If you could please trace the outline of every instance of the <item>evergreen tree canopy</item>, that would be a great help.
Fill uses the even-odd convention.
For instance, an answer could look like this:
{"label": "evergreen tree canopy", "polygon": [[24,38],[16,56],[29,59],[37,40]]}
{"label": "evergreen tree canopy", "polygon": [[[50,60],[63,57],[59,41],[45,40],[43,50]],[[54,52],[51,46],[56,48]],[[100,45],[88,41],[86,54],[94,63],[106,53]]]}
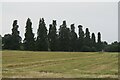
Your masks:
{"label": "evergreen tree canopy", "polygon": [[96,38],[94,33],[92,33],[91,42],[91,47],[92,45],[91,51],[96,51]]}
{"label": "evergreen tree canopy", "polygon": [[77,41],[77,51],[82,51],[82,48],[84,44],[84,32],[82,28],[84,27],[81,25],[79,25],[78,28],[79,28],[79,32],[77,33],[79,33],[79,37]]}
{"label": "evergreen tree canopy", "polygon": [[95,35],[96,34],[92,33],[92,39],[91,39],[93,43],[96,43],[96,40]]}
{"label": "evergreen tree canopy", "polygon": [[56,20],[53,20],[53,23],[49,25],[49,30],[48,37],[49,43],[49,47],[51,51],[56,51],[58,46],[56,45],[58,44],[57,40],[58,38],[56,26],[57,24],[56,25]]}
{"label": "evergreen tree canopy", "polygon": [[100,43],[101,43],[101,34],[102,33],[98,32],[98,38],[97,42]]}
{"label": "evergreen tree canopy", "polygon": [[74,24],[71,24],[70,39],[70,51],[76,51],[77,49],[77,34],[75,32],[75,28]]}
{"label": "evergreen tree canopy", "polygon": [[85,38],[84,42],[85,40],[85,45],[87,46],[91,46],[89,45],[90,43],[90,33],[88,28],[86,28]]}
{"label": "evergreen tree canopy", "polygon": [[88,42],[90,39],[90,33],[88,28],[86,28],[85,38]]}
{"label": "evergreen tree canopy", "polygon": [[14,20],[13,23],[12,27],[13,26],[12,30],[12,34],[5,34],[3,38],[2,37],[2,41],[3,47],[2,45],[3,49],[17,50],[20,50],[21,41],[22,39],[19,35],[19,31],[18,30],[19,26],[17,24],[17,20]]}
{"label": "evergreen tree canopy", "polygon": [[81,25],[78,26],[79,30],[79,37],[80,39],[84,39],[84,32],[82,28],[84,27]]}
{"label": "evergreen tree canopy", "polygon": [[91,42],[89,29],[87,27],[86,30],[84,39],[84,43],[83,41],[84,45],[82,48],[82,51],[90,51],[91,49],[90,50],[91,45],[90,44]]}
{"label": "evergreen tree canopy", "polygon": [[63,23],[60,27],[59,32],[59,50],[64,51],[69,51],[69,47],[70,37],[70,30],[71,29],[67,28],[66,21],[63,21]]}
{"label": "evergreen tree canopy", "polygon": [[14,20],[13,24],[12,33],[11,40],[12,38],[11,43],[11,49],[15,50],[19,50],[20,48],[21,41],[21,37],[19,35],[19,31],[18,30],[19,26],[17,24],[17,20]]}
{"label": "evergreen tree canopy", "polygon": [[36,47],[36,50],[43,51],[47,51],[48,49],[48,43],[47,30],[46,25],[44,21],[44,18],[43,18],[41,19],[40,19],[39,23],[39,27],[37,33]]}
{"label": "evergreen tree canopy", "polygon": [[19,34],[18,28],[19,26],[17,24],[17,20],[14,20],[13,24],[12,33],[13,36],[18,36]]}
{"label": "evergreen tree canopy", "polygon": [[101,40],[101,34],[102,33],[98,32],[98,36],[97,43],[97,47],[98,51],[102,51],[103,47]]}
{"label": "evergreen tree canopy", "polygon": [[24,43],[24,49],[27,50],[34,50],[35,49],[35,45],[34,34],[32,30],[32,23],[30,19],[31,18],[28,18],[26,24],[26,28],[25,26],[26,29]]}
{"label": "evergreen tree canopy", "polygon": [[120,50],[120,42],[117,42],[117,41],[110,44],[109,45],[106,41],[102,41],[101,38],[101,34],[102,33],[98,32],[97,37],[97,41],[94,33],[92,33],[91,37],[90,34],[88,27],[87,29],[86,27],[85,34],[82,28],[84,27],[82,25],[78,25],[78,37],[75,31],[75,25],[73,24],[70,25],[70,30],[67,26],[66,21],[63,21],[62,25],[60,25],[60,27],[57,34],[57,30],[56,27],[57,25],[56,20],[53,20],[52,24],[49,25],[49,31],[47,35],[47,30],[46,25],[44,19],[45,18],[40,18],[39,25],[37,32],[37,36],[35,40],[34,35],[34,34],[32,30],[32,23],[30,19],[31,18],[28,18],[26,23],[25,30],[25,37],[22,44],[21,40],[22,40],[20,36],[19,37],[20,32],[18,30],[19,27],[17,23],[17,20],[14,20],[12,26],[12,33],[10,34],[5,34],[4,37],[1,38],[1,35],[0,38],[0,42],[3,42],[0,44],[0,48],[1,50],[1,45],[3,49],[16,50],[25,50],[48,51],[80,51],[87,52],[102,51],[119,52]]}

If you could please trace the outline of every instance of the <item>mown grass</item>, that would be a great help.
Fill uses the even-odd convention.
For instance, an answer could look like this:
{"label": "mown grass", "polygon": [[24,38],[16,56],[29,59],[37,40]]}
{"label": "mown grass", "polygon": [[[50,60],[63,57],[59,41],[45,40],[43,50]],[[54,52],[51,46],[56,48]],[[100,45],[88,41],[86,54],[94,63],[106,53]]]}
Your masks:
{"label": "mown grass", "polygon": [[106,53],[92,52],[42,52],[24,51],[3,51],[2,54],[2,62],[3,70],[2,68],[3,73],[3,77],[15,77],[21,78],[19,77],[27,78],[25,77],[32,78],[69,78],[105,78],[103,77],[112,78],[117,78],[118,72],[118,53],[110,53],[104,52]]}

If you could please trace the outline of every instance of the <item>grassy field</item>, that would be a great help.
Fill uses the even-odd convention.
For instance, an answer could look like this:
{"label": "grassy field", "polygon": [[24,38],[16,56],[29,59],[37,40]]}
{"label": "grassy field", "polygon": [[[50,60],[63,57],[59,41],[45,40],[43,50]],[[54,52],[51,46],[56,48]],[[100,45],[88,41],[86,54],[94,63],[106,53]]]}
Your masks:
{"label": "grassy field", "polygon": [[3,77],[16,78],[54,78],[75,78],[106,78],[104,77],[111,78],[117,78],[118,72],[118,53],[110,53],[104,52],[106,53],[92,52],[41,52],[23,51],[3,51],[2,54],[2,67],[3,65],[2,71]]}

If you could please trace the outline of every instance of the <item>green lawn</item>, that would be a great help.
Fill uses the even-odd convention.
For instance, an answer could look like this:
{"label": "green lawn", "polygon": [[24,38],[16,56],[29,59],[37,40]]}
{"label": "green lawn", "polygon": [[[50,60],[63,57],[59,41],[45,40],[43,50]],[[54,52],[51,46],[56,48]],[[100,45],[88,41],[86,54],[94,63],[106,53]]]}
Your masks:
{"label": "green lawn", "polygon": [[3,77],[21,78],[21,77],[25,78],[29,77],[27,78],[59,78],[63,77],[68,78],[105,78],[105,77],[116,78],[118,77],[118,53],[110,53],[104,52],[106,53],[92,52],[41,52],[23,51],[3,51],[2,54],[2,63]]}

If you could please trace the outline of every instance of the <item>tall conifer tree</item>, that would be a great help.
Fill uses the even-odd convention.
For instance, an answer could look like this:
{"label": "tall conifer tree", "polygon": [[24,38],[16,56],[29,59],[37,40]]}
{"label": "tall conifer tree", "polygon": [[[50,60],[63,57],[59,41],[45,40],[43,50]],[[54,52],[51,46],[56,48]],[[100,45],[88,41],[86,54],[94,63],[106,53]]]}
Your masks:
{"label": "tall conifer tree", "polygon": [[39,23],[39,27],[37,33],[36,47],[37,50],[42,51],[47,51],[48,49],[48,43],[47,30],[46,25],[44,21],[44,18],[43,18],[41,19],[40,19]]}
{"label": "tall conifer tree", "polygon": [[77,43],[77,51],[81,51],[81,50],[84,45],[84,32],[82,28],[84,27],[81,25],[79,25],[78,27],[79,29],[79,33],[78,31],[79,37]]}
{"label": "tall conifer tree", "polygon": [[49,25],[49,30],[48,37],[49,43],[49,47],[51,51],[56,51],[58,46],[56,45],[58,45],[57,40],[58,38],[56,26],[57,24],[56,25],[56,20],[53,20],[53,23]]}
{"label": "tall conifer tree", "polygon": [[103,46],[102,45],[101,38],[101,34],[102,33],[98,32],[98,36],[97,43],[97,47],[98,51],[102,51]]}
{"label": "tall conifer tree", "polygon": [[85,45],[88,46],[90,46],[90,33],[88,28],[86,28],[85,38],[84,42],[85,40]]}
{"label": "tall conifer tree", "polygon": [[95,47],[96,41],[95,35],[96,34],[92,33],[92,39],[91,37],[92,46]]}
{"label": "tall conifer tree", "polygon": [[69,51],[70,47],[69,49],[70,45],[69,47],[70,39],[70,30],[71,29],[67,28],[66,21],[63,21],[63,23],[60,27],[59,32],[59,50],[64,51]]}
{"label": "tall conifer tree", "polygon": [[100,43],[101,43],[101,34],[102,33],[98,32],[98,38],[97,42]]}
{"label": "tall conifer tree", "polygon": [[91,48],[92,46],[91,51],[96,51],[96,38],[94,33],[92,33],[91,42]]}
{"label": "tall conifer tree", "polygon": [[70,39],[70,51],[76,51],[77,49],[77,34],[75,32],[75,28],[74,24],[71,24]]}
{"label": "tall conifer tree", "polygon": [[87,51],[91,51],[90,47],[91,49],[91,45],[90,42],[91,42],[89,29],[87,27],[86,29],[84,41],[84,46],[82,47],[82,51],[89,52]]}
{"label": "tall conifer tree", "polygon": [[19,26],[17,24],[17,20],[14,20],[13,25],[12,31],[11,42],[10,41],[11,45],[11,49],[15,50],[19,50],[20,48],[21,41],[21,37],[19,35],[19,31],[18,30]]}
{"label": "tall conifer tree", "polygon": [[32,30],[32,23],[30,19],[31,18],[28,18],[26,24],[26,28],[25,26],[26,29],[24,43],[24,49],[27,50],[35,50],[35,43],[34,34]]}

